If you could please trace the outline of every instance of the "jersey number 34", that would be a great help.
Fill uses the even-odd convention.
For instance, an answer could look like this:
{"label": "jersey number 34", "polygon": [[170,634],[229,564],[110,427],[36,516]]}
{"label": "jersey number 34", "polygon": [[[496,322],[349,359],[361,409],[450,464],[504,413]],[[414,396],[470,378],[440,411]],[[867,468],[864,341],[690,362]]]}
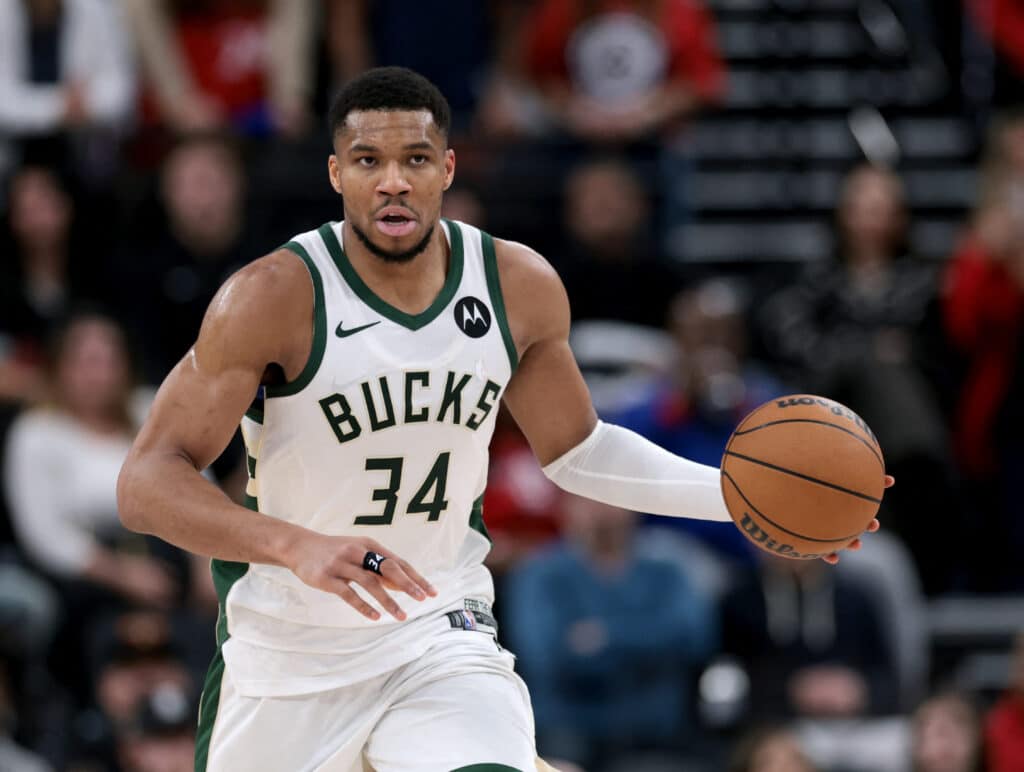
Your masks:
{"label": "jersey number 34", "polygon": [[[372,490],[372,501],[384,501],[384,510],[379,514],[357,516],[353,522],[357,525],[391,525],[398,502],[398,496],[401,485],[404,459],[400,456],[390,458],[370,458],[365,461],[365,471],[380,472],[388,472],[387,486]],[[448,505],[445,495],[450,453],[446,451],[438,456],[425,479],[411,499],[406,509],[407,514],[427,514],[427,521],[437,521]]]}

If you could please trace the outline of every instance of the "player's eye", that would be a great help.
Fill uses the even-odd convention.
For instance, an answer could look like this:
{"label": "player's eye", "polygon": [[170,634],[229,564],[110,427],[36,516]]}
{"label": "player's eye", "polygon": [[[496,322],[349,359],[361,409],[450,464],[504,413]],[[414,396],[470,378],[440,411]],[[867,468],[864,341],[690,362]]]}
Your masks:
{"label": "player's eye", "polygon": [[414,166],[420,166],[426,164],[429,158],[425,155],[420,154],[418,155],[414,155],[410,157],[410,163]]}
{"label": "player's eye", "polygon": [[356,163],[361,166],[365,168],[369,168],[373,167],[376,163],[376,159],[370,156],[361,156],[356,159]]}

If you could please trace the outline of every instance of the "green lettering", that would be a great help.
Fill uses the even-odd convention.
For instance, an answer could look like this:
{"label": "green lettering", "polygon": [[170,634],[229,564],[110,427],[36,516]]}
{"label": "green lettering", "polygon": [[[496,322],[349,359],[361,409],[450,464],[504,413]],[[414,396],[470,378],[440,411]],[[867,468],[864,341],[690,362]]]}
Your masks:
{"label": "green lettering", "polygon": [[350,402],[342,395],[336,393],[328,397],[319,400],[319,404],[339,443],[343,443],[356,438],[361,434],[361,426],[351,411]]}
{"label": "green lettering", "polygon": [[386,377],[382,376],[378,379],[386,418],[380,420],[369,382],[364,382],[361,386],[362,391],[367,408],[372,431],[377,431],[394,426],[396,422],[394,409]]}
{"label": "green lettering", "polygon": [[[407,513],[412,514],[426,513],[428,522],[438,521],[441,513],[448,507],[448,502],[445,498],[450,452],[444,452],[439,455],[423,483],[413,497],[407,508]],[[427,495],[433,493],[432,497],[428,500]]]}
{"label": "green lettering", "polygon": [[457,425],[461,423],[461,393],[471,379],[471,375],[467,374],[462,376],[457,385],[455,383],[455,372],[449,372],[447,378],[442,400],[437,419],[438,422],[443,422],[450,407],[453,409],[453,418],[452,422]]}
{"label": "green lettering", "polygon": [[500,393],[501,387],[492,381],[488,380],[482,392],[477,404],[477,409],[480,413],[479,416],[474,412],[466,422],[466,426],[471,429],[476,430],[486,419],[494,406],[494,401]]}
{"label": "green lettering", "polygon": [[413,384],[417,382],[424,387],[429,386],[429,371],[412,371],[405,373],[405,423],[425,422],[429,420],[429,409],[424,407],[413,413],[412,406]]}

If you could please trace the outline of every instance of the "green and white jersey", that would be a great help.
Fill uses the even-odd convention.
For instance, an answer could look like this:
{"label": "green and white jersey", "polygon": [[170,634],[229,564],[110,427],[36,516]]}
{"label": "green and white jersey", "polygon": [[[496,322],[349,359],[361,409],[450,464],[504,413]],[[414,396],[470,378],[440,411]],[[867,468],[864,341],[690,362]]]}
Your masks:
{"label": "green and white jersey", "polygon": [[419,656],[417,627],[472,598],[492,602],[493,583],[483,561],[490,544],[482,521],[481,501],[487,477],[488,449],[502,395],[517,362],[500,289],[492,238],[474,227],[447,220],[441,223],[451,248],[446,283],[431,306],[416,316],[401,312],[374,294],[353,269],[342,247],[342,223],[331,223],[295,237],[286,247],[306,263],[314,286],[314,336],[309,362],[293,383],[265,389],[264,399],[248,411],[241,425],[248,455],[250,504],[260,512],[326,534],[371,537],[407,560],[436,586],[439,597],[418,603],[402,593],[392,593],[410,618],[402,624],[385,615],[374,623],[336,596],[310,587],[285,568],[213,561],[223,612],[218,631],[226,664],[242,691],[251,695],[294,694],[332,688],[387,672]]}

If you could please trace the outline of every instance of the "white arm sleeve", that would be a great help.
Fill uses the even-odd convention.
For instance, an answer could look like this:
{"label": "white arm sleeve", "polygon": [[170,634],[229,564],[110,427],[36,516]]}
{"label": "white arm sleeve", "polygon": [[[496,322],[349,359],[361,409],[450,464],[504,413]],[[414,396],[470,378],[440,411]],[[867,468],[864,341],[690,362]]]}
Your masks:
{"label": "white arm sleeve", "polygon": [[630,430],[598,421],[595,430],[582,442],[542,469],[549,479],[568,492],[634,511],[663,515],[721,521],[731,521],[720,487],[720,470],[679,457],[661,448]]}

